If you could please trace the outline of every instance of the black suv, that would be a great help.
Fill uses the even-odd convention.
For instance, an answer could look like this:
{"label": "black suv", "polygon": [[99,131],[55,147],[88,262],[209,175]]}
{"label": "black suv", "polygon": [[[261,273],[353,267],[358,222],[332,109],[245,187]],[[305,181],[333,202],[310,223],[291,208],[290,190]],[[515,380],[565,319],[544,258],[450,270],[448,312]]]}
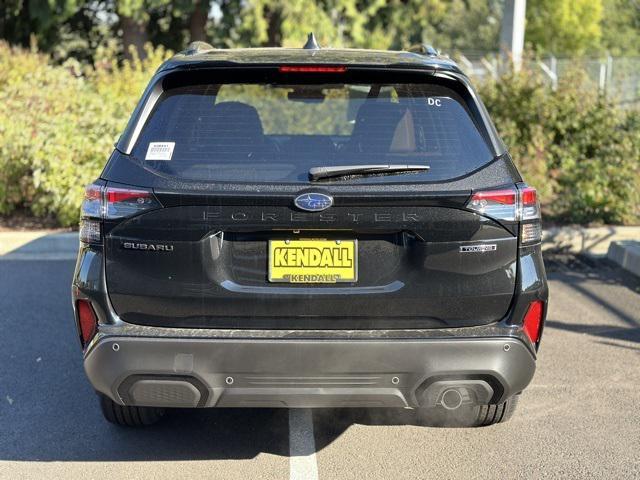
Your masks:
{"label": "black suv", "polygon": [[439,417],[443,424],[488,425],[509,419],[519,395],[532,379],[547,306],[547,286],[541,254],[540,211],[535,189],[524,184],[478,96],[456,64],[429,48],[404,52],[307,48],[222,50],[198,43],[164,63],[150,82],[99,179],[87,187],[82,212],[79,255],[71,291],[87,376],[100,397],[103,412],[108,421],[125,425],[152,424],[167,407],[412,407],[425,419]]}

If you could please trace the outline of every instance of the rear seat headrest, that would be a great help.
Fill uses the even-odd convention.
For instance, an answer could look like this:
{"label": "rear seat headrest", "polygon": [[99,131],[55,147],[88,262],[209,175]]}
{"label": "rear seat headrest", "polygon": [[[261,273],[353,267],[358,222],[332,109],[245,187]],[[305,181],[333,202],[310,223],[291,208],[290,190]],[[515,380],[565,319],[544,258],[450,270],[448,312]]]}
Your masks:
{"label": "rear seat headrest", "polygon": [[235,101],[216,103],[213,108],[210,127],[218,136],[221,132],[235,136],[239,136],[249,138],[254,138],[262,140],[264,134],[261,120],[257,111],[254,107],[244,103]]}
{"label": "rear seat headrest", "polygon": [[350,142],[355,149],[362,152],[367,151],[388,152],[391,145],[399,122],[406,111],[406,107],[397,103],[385,101],[366,101],[360,108],[357,114],[354,128]]}

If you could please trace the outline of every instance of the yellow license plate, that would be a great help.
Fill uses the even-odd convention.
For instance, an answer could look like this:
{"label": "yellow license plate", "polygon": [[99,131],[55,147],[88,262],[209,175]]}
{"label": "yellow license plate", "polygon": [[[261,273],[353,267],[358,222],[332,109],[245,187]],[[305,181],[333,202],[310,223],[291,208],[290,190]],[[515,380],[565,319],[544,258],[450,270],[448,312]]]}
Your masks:
{"label": "yellow license plate", "polygon": [[303,283],[324,283],[353,282],[357,281],[357,240],[330,240],[302,239],[300,240],[270,240],[269,245],[269,273],[268,278],[270,282]]}

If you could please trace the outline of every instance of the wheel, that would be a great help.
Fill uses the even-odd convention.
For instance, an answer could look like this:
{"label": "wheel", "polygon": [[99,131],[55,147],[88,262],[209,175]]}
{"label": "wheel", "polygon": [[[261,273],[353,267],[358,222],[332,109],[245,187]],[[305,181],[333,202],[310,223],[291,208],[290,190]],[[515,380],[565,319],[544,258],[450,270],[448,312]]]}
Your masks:
{"label": "wheel", "polygon": [[156,423],[164,414],[164,409],[156,407],[145,407],[123,406],[116,403],[108,397],[102,394],[98,394],[102,413],[105,419],[111,423],[121,426],[134,427],[147,426]]}
{"label": "wheel", "polygon": [[436,407],[424,408],[418,410],[418,418],[420,423],[427,426],[454,428],[464,428],[488,426],[508,421],[513,415],[516,409],[520,395],[518,394],[508,399],[504,402],[500,404],[473,406],[464,406],[454,410],[448,410],[440,406]]}

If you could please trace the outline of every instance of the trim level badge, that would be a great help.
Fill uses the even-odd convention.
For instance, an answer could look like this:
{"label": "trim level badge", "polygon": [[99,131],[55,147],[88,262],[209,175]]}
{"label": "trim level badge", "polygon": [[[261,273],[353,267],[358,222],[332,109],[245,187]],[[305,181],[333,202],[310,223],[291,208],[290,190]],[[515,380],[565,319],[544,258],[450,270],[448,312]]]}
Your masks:
{"label": "trim level badge", "polygon": [[476,245],[460,246],[459,253],[464,253],[485,252],[494,251],[498,248],[496,244],[485,244],[483,245]]}
{"label": "trim level badge", "polygon": [[332,206],[333,204],[333,198],[327,195],[319,193],[304,193],[295,198],[294,203],[299,209],[312,212],[322,211]]}

